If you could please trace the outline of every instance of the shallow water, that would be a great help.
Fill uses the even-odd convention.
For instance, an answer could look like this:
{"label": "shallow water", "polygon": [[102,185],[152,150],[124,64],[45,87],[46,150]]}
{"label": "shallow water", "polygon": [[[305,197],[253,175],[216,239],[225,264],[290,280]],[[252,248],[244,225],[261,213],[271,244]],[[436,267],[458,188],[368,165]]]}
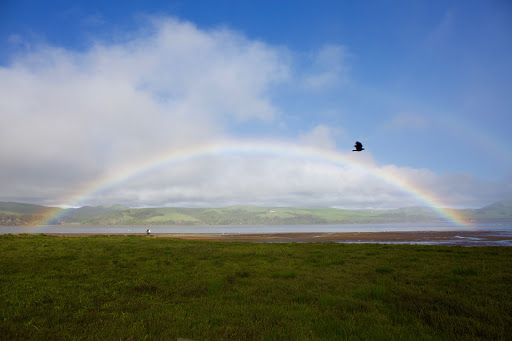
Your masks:
{"label": "shallow water", "polygon": [[439,240],[432,240],[418,241],[414,240],[406,241],[408,240],[402,241],[340,241],[337,243],[363,244],[367,243],[378,244],[410,245],[428,245],[451,246],[478,247],[489,246],[501,246],[512,247],[512,233],[508,235],[509,239],[503,240],[487,240],[482,238],[468,239],[459,239],[455,238],[451,239]]}
{"label": "shallow water", "polygon": [[213,226],[69,226],[59,225],[37,226],[0,226],[0,234],[13,233],[11,234],[28,233],[34,234],[43,233],[70,233],[115,234],[134,234],[145,233],[148,228],[154,233],[200,234],[255,234],[278,233],[306,233],[329,232],[403,232],[426,231],[508,231],[512,232],[512,222],[468,223],[462,226],[447,222],[445,223],[406,223],[384,224],[348,224],[314,225],[247,225]]}
{"label": "shallow water", "polygon": [[[27,233],[31,234],[48,233],[79,234],[144,234],[149,227],[152,234],[189,234],[226,235],[292,233],[317,233],[372,232],[409,232],[430,231],[434,232],[451,231],[483,231],[489,236],[495,235],[500,236],[502,240],[490,240],[483,238],[460,236],[455,235],[453,238],[441,240],[382,241],[376,240],[371,243],[433,245],[493,246],[512,246],[512,222],[468,223],[462,226],[446,222],[447,223],[407,223],[385,224],[345,224],[323,225],[251,225],[229,226],[53,226],[0,226],[0,234],[16,234]],[[369,241],[349,241],[353,243],[361,243]]]}

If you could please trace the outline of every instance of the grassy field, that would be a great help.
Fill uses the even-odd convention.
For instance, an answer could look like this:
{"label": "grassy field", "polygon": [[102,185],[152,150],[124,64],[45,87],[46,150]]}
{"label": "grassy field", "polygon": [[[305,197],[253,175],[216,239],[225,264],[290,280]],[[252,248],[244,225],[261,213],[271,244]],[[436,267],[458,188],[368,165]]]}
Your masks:
{"label": "grassy field", "polygon": [[181,338],[200,340],[283,340],[396,339],[509,339],[512,331],[512,248],[498,247],[473,248],[397,245],[315,244],[280,244],[190,241],[134,236],[51,237],[39,235],[1,235],[0,243],[0,340],[58,339],[83,340],[95,339],[118,340],[171,340]]}

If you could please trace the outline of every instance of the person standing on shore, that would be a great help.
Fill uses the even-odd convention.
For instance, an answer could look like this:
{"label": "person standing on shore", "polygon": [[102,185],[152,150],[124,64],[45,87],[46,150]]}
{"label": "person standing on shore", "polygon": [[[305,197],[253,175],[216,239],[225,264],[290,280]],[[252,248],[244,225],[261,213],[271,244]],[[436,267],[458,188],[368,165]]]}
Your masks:
{"label": "person standing on shore", "polygon": [[146,235],[149,236],[150,236],[150,232],[151,233],[150,229],[147,229],[146,231]]}

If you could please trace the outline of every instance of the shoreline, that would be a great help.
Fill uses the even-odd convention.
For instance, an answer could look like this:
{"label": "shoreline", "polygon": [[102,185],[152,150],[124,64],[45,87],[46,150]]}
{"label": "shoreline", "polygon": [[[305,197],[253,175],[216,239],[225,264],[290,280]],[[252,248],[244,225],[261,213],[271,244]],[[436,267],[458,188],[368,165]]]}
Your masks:
{"label": "shoreline", "polygon": [[[153,233],[150,238],[167,238],[189,240],[216,241],[244,242],[277,243],[320,243],[325,242],[348,243],[378,243],[401,244],[430,244],[453,245],[465,245],[493,243],[499,245],[500,243],[506,246],[512,246],[512,234],[501,231],[465,231],[457,230],[455,231],[415,231],[393,232],[368,232],[296,233],[236,234],[229,234],[157,233]],[[144,233],[115,233],[109,234],[87,233],[44,233],[44,235],[51,236],[65,237],[102,236],[113,236],[117,235],[130,236],[141,236],[146,237]]]}

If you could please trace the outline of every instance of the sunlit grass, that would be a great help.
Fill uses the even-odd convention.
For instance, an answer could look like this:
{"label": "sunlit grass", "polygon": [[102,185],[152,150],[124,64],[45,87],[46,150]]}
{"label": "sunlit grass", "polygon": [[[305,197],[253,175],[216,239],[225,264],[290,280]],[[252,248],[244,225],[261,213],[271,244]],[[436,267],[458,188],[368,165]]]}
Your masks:
{"label": "sunlit grass", "polygon": [[198,340],[269,340],[298,339],[319,340],[351,338],[360,339],[468,339],[508,339],[512,324],[512,248],[472,248],[398,245],[302,244],[269,244],[189,241],[131,236],[99,236],[74,238],[18,235],[0,236],[0,334],[2,339],[109,339],[116,340],[188,338]]}

